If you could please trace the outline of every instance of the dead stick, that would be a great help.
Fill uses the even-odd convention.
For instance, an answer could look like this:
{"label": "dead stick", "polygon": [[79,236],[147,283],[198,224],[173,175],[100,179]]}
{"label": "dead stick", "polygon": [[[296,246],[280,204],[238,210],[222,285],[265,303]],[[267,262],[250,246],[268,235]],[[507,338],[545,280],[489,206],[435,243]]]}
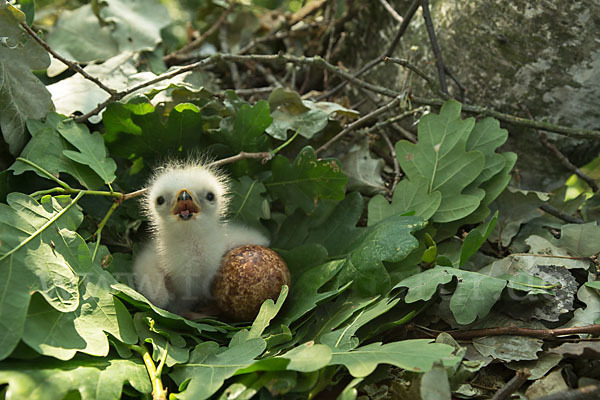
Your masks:
{"label": "dead stick", "polygon": [[580,334],[600,334],[600,324],[588,325],[589,326],[567,328],[547,329],[537,329],[523,328],[511,325],[502,327],[462,331],[451,331],[447,332],[455,339],[470,339],[480,337],[488,336],[511,335],[533,337],[545,339],[550,339],[558,336]]}
{"label": "dead stick", "polygon": [[103,90],[112,96],[116,93],[116,90],[110,88],[104,85],[99,79],[95,77],[90,75],[85,71],[76,63],[66,59],[53,50],[50,46],[35,33],[25,22],[21,22],[20,24],[35,41],[39,44],[49,53],[55,58],[59,60],[69,67],[68,68],[82,75],[86,79],[90,80]]}
{"label": "dead stick", "polygon": [[518,370],[513,378],[508,382],[499,390],[495,393],[491,400],[503,400],[507,399],[524,384],[531,375],[531,373],[527,368],[522,370]]}

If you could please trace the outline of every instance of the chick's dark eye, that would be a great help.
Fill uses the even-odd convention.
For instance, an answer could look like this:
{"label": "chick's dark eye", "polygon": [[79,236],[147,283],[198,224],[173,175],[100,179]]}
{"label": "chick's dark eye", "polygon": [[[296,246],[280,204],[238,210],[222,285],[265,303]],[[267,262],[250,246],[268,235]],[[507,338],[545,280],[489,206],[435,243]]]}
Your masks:
{"label": "chick's dark eye", "polygon": [[211,192],[208,192],[206,195],[206,199],[209,201],[213,201],[215,199],[215,195]]}
{"label": "chick's dark eye", "polygon": [[157,197],[156,201],[157,205],[161,205],[164,204],[165,200],[163,196],[158,196],[160,197]]}

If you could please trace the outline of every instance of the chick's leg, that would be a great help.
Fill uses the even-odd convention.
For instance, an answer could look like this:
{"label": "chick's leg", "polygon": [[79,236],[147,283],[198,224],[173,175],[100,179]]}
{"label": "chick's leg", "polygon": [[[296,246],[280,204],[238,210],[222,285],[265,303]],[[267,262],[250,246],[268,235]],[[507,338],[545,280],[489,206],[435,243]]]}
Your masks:
{"label": "chick's leg", "polygon": [[149,246],[142,250],[136,259],[133,268],[133,272],[137,290],[141,293],[153,304],[161,308],[167,308],[172,297],[166,286],[166,278],[162,270],[159,265],[157,254],[153,247]]}

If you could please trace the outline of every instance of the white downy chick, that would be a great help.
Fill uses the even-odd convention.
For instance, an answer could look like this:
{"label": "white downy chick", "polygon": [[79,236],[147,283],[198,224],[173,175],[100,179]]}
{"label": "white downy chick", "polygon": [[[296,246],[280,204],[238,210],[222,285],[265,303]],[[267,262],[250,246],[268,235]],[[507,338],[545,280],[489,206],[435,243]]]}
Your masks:
{"label": "white downy chick", "polygon": [[144,208],[153,229],[153,238],[139,254],[135,260],[133,270],[137,289],[155,305],[177,313],[184,313],[196,310],[198,306],[207,305],[212,300],[212,283],[219,268],[223,255],[230,249],[247,244],[268,245],[268,240],[260,233],[244,226],[228,223],[224,218],[227,212],[228,198],[228,186],[224,175],[216,169],[204,167],[197,163],[170,165],[157,172],[148,185],[149,189],[143,201]]}

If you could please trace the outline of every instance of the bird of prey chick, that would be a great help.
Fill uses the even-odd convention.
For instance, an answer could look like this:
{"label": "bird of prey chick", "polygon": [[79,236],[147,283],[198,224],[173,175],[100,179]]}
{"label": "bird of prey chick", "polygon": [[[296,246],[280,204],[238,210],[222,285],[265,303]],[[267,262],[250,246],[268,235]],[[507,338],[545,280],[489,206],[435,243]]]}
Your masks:
{"label": "bird of prey chick", "polygon": [[134,277],[138,290],[157,306],[181,314],[192,312],[203,306],[210,304],[212,297],[212,282],[219,268],[223,255],[230,249],[247,244],[268,245],[268,240],[261,234],[244,226],[237,225],[226,221],[228,198],[228,187],[226,177],[217,169],[191,163],[170,165],[157,172],[148,184],[149,188],[143,202],[145,212],[152,226],[153,238],[138,255],[133,266]]}

